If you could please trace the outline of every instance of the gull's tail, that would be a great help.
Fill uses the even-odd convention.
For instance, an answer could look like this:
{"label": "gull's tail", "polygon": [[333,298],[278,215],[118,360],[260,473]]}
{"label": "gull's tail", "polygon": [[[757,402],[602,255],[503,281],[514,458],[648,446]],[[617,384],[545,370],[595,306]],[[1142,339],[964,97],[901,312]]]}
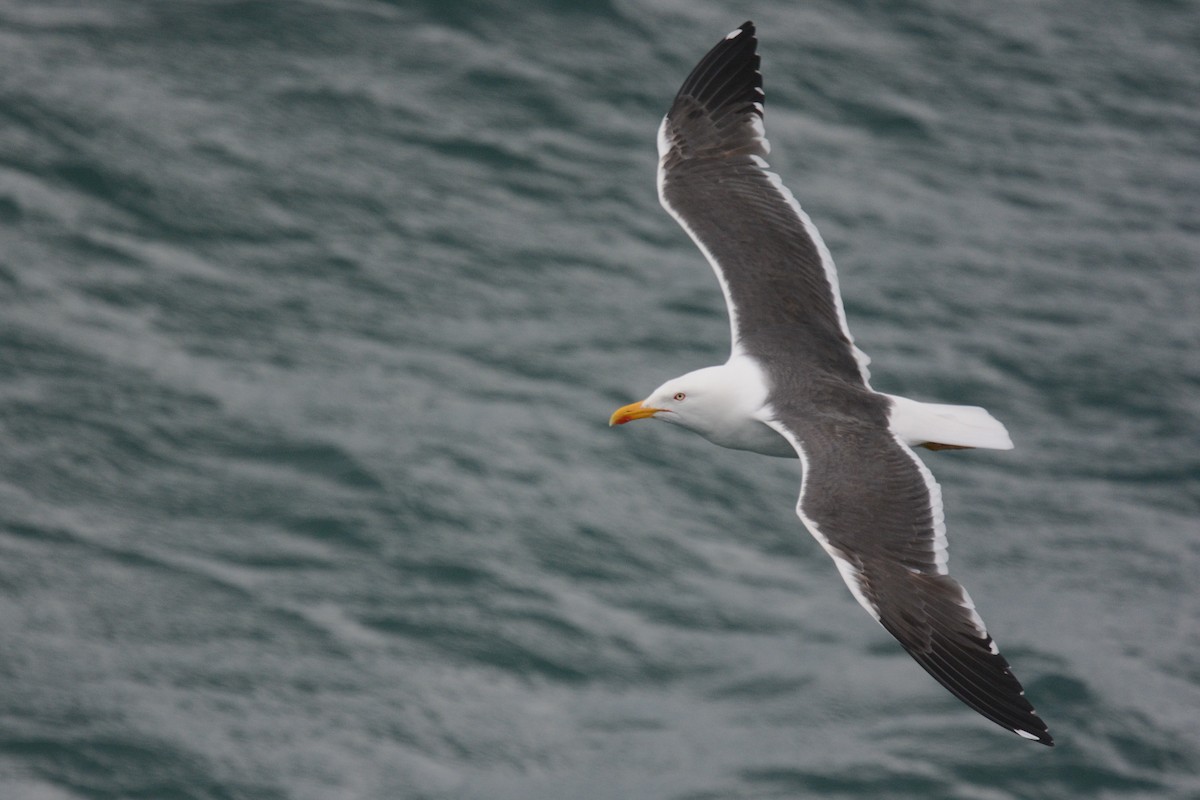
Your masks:
{"label": "gull's tail", "polygon": [[892,403],[889,422],[890,430],[907,445],[924,447],[935,450],[946,449],[980,448],[1006,450],[1014,447],[1004,425],[997,420],[981,407],[927,403],[885,394]]}

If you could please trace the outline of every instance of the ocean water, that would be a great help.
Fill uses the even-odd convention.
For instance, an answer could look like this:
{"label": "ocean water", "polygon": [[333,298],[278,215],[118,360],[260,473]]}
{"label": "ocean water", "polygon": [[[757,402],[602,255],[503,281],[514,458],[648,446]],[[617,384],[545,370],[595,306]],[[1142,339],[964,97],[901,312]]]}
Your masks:
{"label": "ocean water", "polygon": [[[1016,2],[569,2],[171,0],[0,2],[0,798],[178,800],[896,798],[1200,798],[1200,27],[1195,0]],[[681,80],[709,46],[747,17],[759,23],[773,164],[819,226],[837,261],[849,320],[881,391],[987,407],[1010,427],[1016,450],[926,454],[945,491],[953,573],[965,584],[1059,745],[1040,748],[987,723],[935,684],[861,609],[794,515],[797,463],[719,449],[681,430],[646,422],[609,430],[608,413],[677,374],[725,359],[729,336],[718,286],[699,253],[656,201],[654,130]]]}

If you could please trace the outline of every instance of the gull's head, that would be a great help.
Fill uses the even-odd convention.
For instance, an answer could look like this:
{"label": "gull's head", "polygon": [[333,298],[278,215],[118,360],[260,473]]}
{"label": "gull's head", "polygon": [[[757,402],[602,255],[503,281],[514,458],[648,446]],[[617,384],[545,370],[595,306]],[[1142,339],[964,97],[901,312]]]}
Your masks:
{"label": "gull's head", "polygon": [[720,418],[727,415],[732,409],[734,394],[722,367],[708,367],[668,381],[656,389],[645,399],[617,409],[610,418],[610,425],[621,425],[634,420],[652,418],[679,425],[698,432],[709,430],[719,423]]}

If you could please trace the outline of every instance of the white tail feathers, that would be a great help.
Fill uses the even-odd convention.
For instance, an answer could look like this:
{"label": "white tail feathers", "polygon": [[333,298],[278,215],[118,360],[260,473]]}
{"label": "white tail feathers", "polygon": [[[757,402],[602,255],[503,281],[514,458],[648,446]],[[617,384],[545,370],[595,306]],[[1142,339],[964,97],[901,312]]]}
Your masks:
{"label": "white tail feathers", "polygon": [[886,395],[892,402],[889,424],[893,433],[909,446],[925,446],[931,449],[980,448],[1005,450],[1013,448],[1013,444],[1004,425],[997,420],[981,407],[927,403],[896,396]]}

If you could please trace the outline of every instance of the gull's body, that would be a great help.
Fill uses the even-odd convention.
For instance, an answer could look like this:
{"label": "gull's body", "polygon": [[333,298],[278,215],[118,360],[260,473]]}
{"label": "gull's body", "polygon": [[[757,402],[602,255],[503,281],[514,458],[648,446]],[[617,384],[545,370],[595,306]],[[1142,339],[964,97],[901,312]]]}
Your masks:
{"label": "gull's body", "polygon": [[948,575],[944,518],[939,486],[912,447],[1011,449],[1006,429],[982,408],[924,403],[875,392],[869,385],[868,358],[853,344],[844,313],[833,262],[813,223],[764,160],[769,150],[762,122],[763,93],[753,24],[747,22],[706,54],[684,83],[659,129],[658,191],[663,204],[695,242],[717,273],[730,315],[732,346],[728,362],[669,380],[641,402],[619,409],[612,424],[651,417],[680,425],[724,447],[798,458],[803,469],[797,515],[831,557],[856,599],[941,684],[980,714],[1021,736],[1050,745],[1053,741],[993,642],[966,591]]}

